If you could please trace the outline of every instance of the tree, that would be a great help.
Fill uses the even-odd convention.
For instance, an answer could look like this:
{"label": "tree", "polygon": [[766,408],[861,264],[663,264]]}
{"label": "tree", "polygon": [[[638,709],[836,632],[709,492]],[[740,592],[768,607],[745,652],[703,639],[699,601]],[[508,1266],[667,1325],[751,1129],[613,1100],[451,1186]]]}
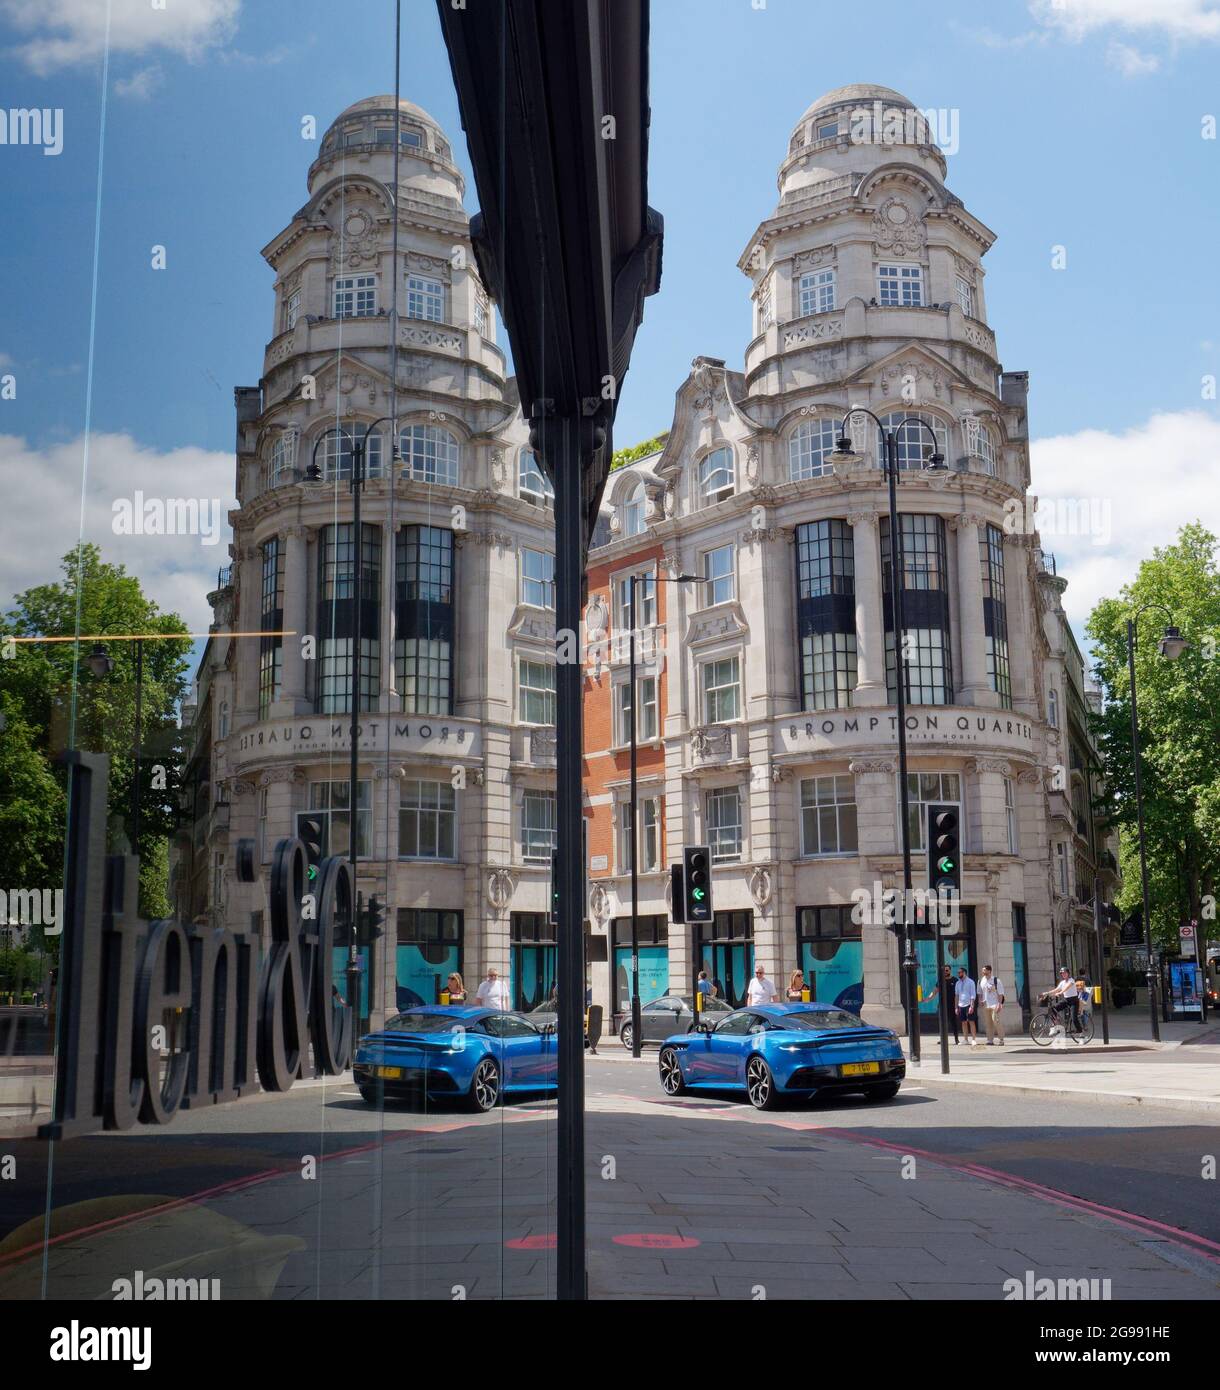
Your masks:
{"label": "tree", "polygon": [[[167,885],[157,886],[167,867],[166,842],[174,829],[181,758],[177,710],[185,691],[190,638],[161,637],[187,631],[177,614],[162,613],[123,566],[103,562],[97,547],[87,543],[63,558],[64,579],[20,592],[0,622],[0,700],[7,722],[0,758],[0,826],[15,832],[0,838],[0,883],[49,888],[62,883],[67,773],[54,759],[68,746],[107,753],[111,759],[108,804],[110,849],[118,850],[122,837],[142,859],[140,909],[145,916],[166,915],[168,900]],[[132,794],[135,767],[136,643],[122,637],[144,633],[141,696],[140,830],[133,844]],[[95,676],[86,663],[94,642],[4,641],[9,638],[70,638],[100,634],[114,665],[108,676]]]}
{"label": "tree", "polygon": [[[1153,936],[1164,947],[1176,949],[1179,925],[1190,918],[1200,922],[1200,936],[1213,927],[1215,890],[1220,861],[1220,663],[1216,658],[1220,632],[1220,571],[1217,566],[1217,538],[1198,522],[1183,527],[1173,544],[1156,549],[1118,598],[1105,598],[1094,608],[1085,630],[1094,644],[1094,669],[1105,696],[1103,711],[1093,719],[1108,788],[1104,811],[1120,828],[1124,882],[1118,906],[1128,912],[1140,906],[1140,882],[1131,734],[1131,698],[1127,666],[1126,621],[1146,604],[1160,604],[1138,617],[1135,660],[1141,747],[1140,769]],[[1171,619],[1190,644],[1179,660],[1169,661],[1158,654],[1157,640]]]}

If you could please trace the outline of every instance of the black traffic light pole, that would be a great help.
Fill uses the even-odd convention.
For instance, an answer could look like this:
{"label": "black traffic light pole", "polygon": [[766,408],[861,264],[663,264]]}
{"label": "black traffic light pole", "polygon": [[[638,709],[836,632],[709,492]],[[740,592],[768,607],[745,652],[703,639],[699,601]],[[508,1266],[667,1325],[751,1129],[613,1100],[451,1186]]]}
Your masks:
{"label": "black traffic light pole", "polygon": [[[942,898],[939,891],[941,880],[947,877],[950,887],[960,891],[961,862],[960,849],[960,828],[955,808],[930,803],[925,812],[925,849],[928,863],[927,884],[931,893],[935,895],[935,905],[929,902],[929,916],[934,919],[936,938],[936,961],[940,1060],[942,1075],[950,1072],[948,1044],[948,994],[944,972],[944,941],[939,909]],[[942,860],[951,854],[953,860],[947,869],[942,867]]]}

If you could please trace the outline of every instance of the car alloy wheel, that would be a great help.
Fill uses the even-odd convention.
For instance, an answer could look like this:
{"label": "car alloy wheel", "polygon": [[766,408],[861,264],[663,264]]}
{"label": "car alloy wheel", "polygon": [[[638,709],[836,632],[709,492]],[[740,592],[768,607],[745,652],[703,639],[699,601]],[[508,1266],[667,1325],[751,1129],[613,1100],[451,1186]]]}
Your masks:
{"label": "car alloy wheel", "polygon": [[500,1082],[497,1064],[489,1058],[485,1058],[477,1065],[472,1082],[470,1096],[474,1108],[484,1113],[490,1111],[496,1106],[500,1093]]}
{"label": "car alloy wheel", "polygon": [[620,1040],[625,1049],[632,1050],[633,1046],[633,1033],[631,1024],[625,1024],[620,1032]]}
{"label": "car alloy wheel", "polygon": [[748,1097],[752,1106],[760,1110],[772,1108],[775,1102],[775,1088],[771,1073],[766,1063],[759,1057],[755,1056],[748,1061],[746,1075]]}
{"label": "car alloy wheel", "polygon": [[685,1086],[677,1053],[671,1048],[664,1048],[660,1055],[659,1064],[661,1081],[663,1088],[668,1095],[675,1096],[680,1094],[685,1090]]}

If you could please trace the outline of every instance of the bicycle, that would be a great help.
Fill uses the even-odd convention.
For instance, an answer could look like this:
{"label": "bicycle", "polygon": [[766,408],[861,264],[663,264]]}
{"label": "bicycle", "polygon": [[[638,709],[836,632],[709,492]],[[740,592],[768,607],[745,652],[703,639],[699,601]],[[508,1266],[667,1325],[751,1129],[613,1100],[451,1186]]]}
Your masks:
{"label": "bicycle", "polygon": [[1094,1039],[1094,1028],[1091,1010],[1085,1012],[1082,1018],[1078,1018],[1075,1010],[1064,1010],[1060,1016],[1066,1018],[1066,1024],[1057,1022],[1055,1014],[1048,1005],[1049,994],[1039,995],[1039,1004],[1044,1006],[1042,1012],[1034,1015],[1029,1026],[1029,1035],[1038,1046],[1047,1046],[1060,1034],[1072,1040],[1079,1045],[1086,1045]]}

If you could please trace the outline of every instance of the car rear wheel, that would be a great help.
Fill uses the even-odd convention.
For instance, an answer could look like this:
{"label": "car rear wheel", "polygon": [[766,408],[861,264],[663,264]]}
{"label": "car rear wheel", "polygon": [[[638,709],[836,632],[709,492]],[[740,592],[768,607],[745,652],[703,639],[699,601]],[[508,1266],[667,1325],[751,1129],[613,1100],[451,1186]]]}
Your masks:
{"label": "car rear wheel", "polygon": [[663,1048],[659,1060],[659,1066],[661,1082],[666,1094],[672,1096],[681,1095],[686,1089],[680,1066],[678,1055],[673,1048]]}
{"label": "car rear wheel", "polygon": [[633,1046],[633,1031],[631,1023],[625,1023],[619,1032],[620,1040],[625,1049],[632,1050]]}
{"label": "car rear wheel", "polygon": [[746,1072],[747,1092],[750,1103],[755,1109],[766,1110],[775,1108],[777,1101],[777,1092],[771,1072],[765,1061],[761,1057],[755,1056],[748,1061]]}
{"label": "car rear wheel", "polygon": [[869,1086],[864,1093],[870,1098],[880,1100],[891,1100],[899,1094],[900,1084],[897,1080]]}
{"label": "car rear wheel", "polygon": [[357,1087],[361,1098],[366,1104],[376,1105],[378,1100],[377,1090],[374,1087],[364,1086]]}
{"label": "car rear wheel", "polygon": [[483,1058],[476,1067],[467,1098],[469,1108],[480,1113],[485,1113],[494,1109],[500,1098],[500,1075],[496,1062],[490,1058]]}

